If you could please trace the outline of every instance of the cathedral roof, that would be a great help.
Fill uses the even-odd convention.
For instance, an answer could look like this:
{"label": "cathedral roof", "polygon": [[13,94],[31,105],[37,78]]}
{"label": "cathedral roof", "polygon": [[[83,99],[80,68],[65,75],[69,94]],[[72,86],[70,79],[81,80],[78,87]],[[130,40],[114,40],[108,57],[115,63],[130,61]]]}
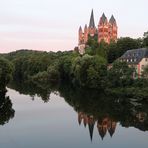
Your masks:
{"label": "cathedral roof", "polygon": [[116,24],[116,21],[113,15],[112,15],[109,22],[112,24]]}
{"label": "cathedral roof", "polygon": [[85,29],[87,29],[87,24],[85,24]]}
{"label": "cathedral roof", "polygon": [[94,124],[96,123],[90,123],[92,124],[88,124],[90,137],[90,138],[92,142],[93,136]]}
{"label": "cathedral roof", "polygon": [[79,28],[79,32],[82,31],[82,27],[80,26]]}
{"label": "cathedral roof", "polygon": [[94,14],[92,9],[90,20],[89,27],[90,28],[95,28],[95,27]]}
{"label": "cathedral roof", "polygon": [[103,12],[101,19],[102,23],[106,23],[105,22],[107,18]]}

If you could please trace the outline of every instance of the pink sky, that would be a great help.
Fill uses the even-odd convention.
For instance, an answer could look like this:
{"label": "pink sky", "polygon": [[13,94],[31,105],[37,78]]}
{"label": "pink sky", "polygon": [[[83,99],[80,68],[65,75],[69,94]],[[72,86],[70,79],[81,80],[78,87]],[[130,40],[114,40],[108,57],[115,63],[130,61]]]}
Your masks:
{"label": "pink sky", "polygon": [[138,37],[142,37],[143,33],[148,30],[148,10],[147,8],[148,4],[147,0],[134,1],[136,0],[112,0],[114,1],[106,0],[77,0],[73,1],[67,0],[30,0],[5,0],[1,1],[0,10],[0,53],[23,49],[46,50],[46,51],[71,50],[77,45],[78,35],[78,29],[81,24],[83,28],[84,25],[89,23],[90,13],[92,8],[94,8],[95,22],[97,27],[99,19],[104,11],[108,19],[113,13],[117,21],[119,29],[119,36],[128,36],[136,38]]}

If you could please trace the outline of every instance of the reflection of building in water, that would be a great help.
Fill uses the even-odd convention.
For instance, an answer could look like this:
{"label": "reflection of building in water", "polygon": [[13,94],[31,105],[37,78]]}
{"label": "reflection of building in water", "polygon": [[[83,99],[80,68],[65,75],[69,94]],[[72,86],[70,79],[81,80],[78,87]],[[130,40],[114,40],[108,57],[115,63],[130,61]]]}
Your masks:
{"label": "reflection of building in water", "polygon": [[93,116],[89,116],[81,112],[79,112],[78,115],[78,121],[80,126],[82,122],[82,120],[85,127],[88,125],[90,135],[91,141],[93,137],[93,133],[95,122],[96,122]]}
{"label": "reflection of building in water", "polygon": [[103,119],[102,119],[101,123],[99,120],[97,124],[98,131],[102,139],[103,141],[103,139],[107,132],[107,130],[111,137],[112,137],[115,132],[116,127],[117,123],[111,119],[107,117]]}
{"label": "reflection of building in water", "polygon": [[140,112],[136,114],[136,118],[140,121],[138,122],[142,122],[140,123],[144,122],[147,116],[148,115],[144,112]]}
{"label": "reflection of building in water", "polygon": [[116,127],[117,123],[111,119],[107,117],[106,117],[99,121],[100,120],[96,120],[93,116],[87,115],[81,112],[79,112],[78,115],[78,121],[81,126],[82,121],[83,122],[85,127],[88,125],[90,135],[91,141],[93,137],[93,132],[95,123],[97,122],[97,126],[100,137],[101,135],[102,141],[105,136],[107,132],[107,130],[111,137],[112,137],[115,132]]}

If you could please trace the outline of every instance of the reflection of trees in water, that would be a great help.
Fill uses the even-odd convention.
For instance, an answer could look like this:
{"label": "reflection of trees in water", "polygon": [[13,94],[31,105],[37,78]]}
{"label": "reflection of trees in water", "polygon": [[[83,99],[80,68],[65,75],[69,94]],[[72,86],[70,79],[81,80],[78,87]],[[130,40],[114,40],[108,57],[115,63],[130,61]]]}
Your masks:
{"label": "reflection of trees in water", "polygon": [[5,92],[0,92],[0,125],[3,125],[9,122],[9,120],[13,118],[15,113],[14,109],[12,107],[12,103],[8,96],[7,97]]}
{"label": "reflection of trees in water", "polygon": [[73,107],[78,114],[78,120],[79,124],[83,122],[86,127],[88,124],[91,140],[93,136],[93,131],[95,124],[98,129],[99,135],[101,136],[102,140],[108,132],[109,133],[111,137],[112,137],[115,132],[116,126],[118,122],[124,127],[134,127],[139,129],[143,131],[148,131],[148,106],[147,102],[142,102],[138,103],[130,101],[135,99],[133,98],[128,98],[124,96],[119,95],[117,96],[104,94],[97,91],[83,90],[79,88],[74,88],[70,86],[61,84],[63,85],[57,87],[49,85],[36,85],[29,83],[24,84],[20,84],[12,83],[9,87],[14,89],[18,91],[23,94],[29,95],[33,97],[37,94],[40,98],[41,97],[44,102],[48,102],[50,95],[52,91],[58,91],[60,96],[64,97],[67,103]]}
{"label": "reflection of trees in water", "polygon": [[59,91],[60,91],[61,96],[64,97],[67,102],[74,108],[77,113],[78,111],[78,121],[81,125],[83,121],[84,126],[88,125],[91,140],[93,136],[93,131],[95,124],[102,139],[104,138],[108,131],[109,135],[110,133],[111,138],[115,132],[116,126],[118,122],[124,127],[133,127],[137,128],[142,131],[148,131],[148,105],[146,102],[142,102],[138,103],[129,101],[132,99],[128,98],[124,98],[121,96],[109,96],[105,94],[101,94],[100,92],[87,90],[76,89],[69,87],[65,86],[67,87],[61,87]]}
{"label": "reflection of trees in water", "polygon": [[17,91],[21,94],[30,95],[33,101],[36,95],[39,97],[41,97],[41,98],[44,102],[48,102],[50,99],[50,95],[52,91],[53,89],[54,91],[54,86],[48,85],[42,85],[44,84],[39,85],[39,84],[37,85],[33,83],[25,82],[18,82],[20,83],[15,82],[11,82],[8,86],[8,87]]}

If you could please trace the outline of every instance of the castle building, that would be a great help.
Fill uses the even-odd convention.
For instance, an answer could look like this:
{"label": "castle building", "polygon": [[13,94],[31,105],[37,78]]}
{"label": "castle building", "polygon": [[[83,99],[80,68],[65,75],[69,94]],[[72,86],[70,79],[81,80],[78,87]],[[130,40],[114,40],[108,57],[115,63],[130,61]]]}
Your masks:
{"label": "castle building", "polygon": [[97,36],[98,40],[98,44],[99,43],[102,41],[103,41],[109,44],[112,41],[117,41],[118,31],[118,29],[116,21],[113,15],[111,17],[109,21],[108,20],[104,13],[103,14],[100,19],[99,22],[98,26],[96,29],[94,18],[94,14],[92,9],[89,25],[90,26],[85,25],[84,30],[83,32],[83,30],[81,26],[80,26],[79,30],[79,34],[78,45],[80,54],[84,54],[87,41],[88,41],[89,36],[92,37]]}

